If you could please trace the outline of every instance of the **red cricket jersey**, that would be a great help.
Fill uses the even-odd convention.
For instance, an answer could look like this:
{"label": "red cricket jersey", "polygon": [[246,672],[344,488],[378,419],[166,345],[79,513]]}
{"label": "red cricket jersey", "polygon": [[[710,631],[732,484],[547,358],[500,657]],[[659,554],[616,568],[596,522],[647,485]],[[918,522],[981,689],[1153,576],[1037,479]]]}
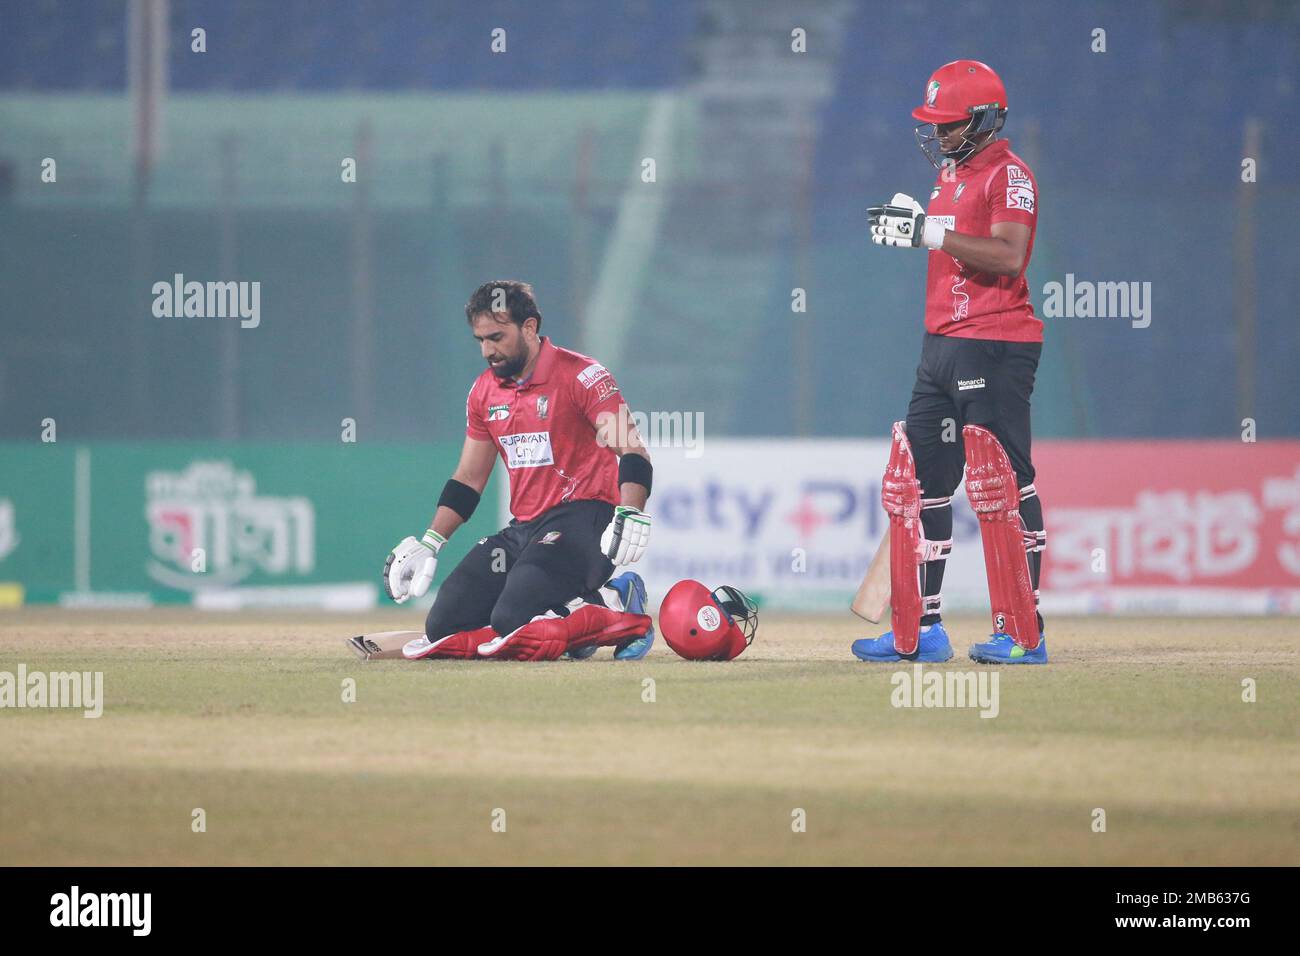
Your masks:
{"label": "red cricket jersey", "polygon": [[623,402],[613,376],[594,359],[554,345],[543,336],[537,361],[530,377],[522,384],[500,379],[488,368],[478,376],[467,397],[466,434],[472,439],[494,442],[509,474],[511,515],[526,522],[559,504],[576,500],[596,500],[619,504],[618,457],[614,449],[597,444],[594,421],[602,411],[616,412]]}
{"label": "red cricket jersey", "polygon": [[940,219],[951,230],[982,237],[992,236],[992,224],[1005,221],[1023,223],[1031,229],[1022,272],[1013,277],[977,272],[940,249],[929,251],[925,327],[930,333],[960,337],[1021,342],[1042,342],[1043,323],[1034,313],[1025,276],[1033,248],[1037,221],[1036,182],[1027,164],[1010,150],[1009,141],[999,140],[955,167],[955,181],[945,181],[942,170],[931,194],[926,216]]}

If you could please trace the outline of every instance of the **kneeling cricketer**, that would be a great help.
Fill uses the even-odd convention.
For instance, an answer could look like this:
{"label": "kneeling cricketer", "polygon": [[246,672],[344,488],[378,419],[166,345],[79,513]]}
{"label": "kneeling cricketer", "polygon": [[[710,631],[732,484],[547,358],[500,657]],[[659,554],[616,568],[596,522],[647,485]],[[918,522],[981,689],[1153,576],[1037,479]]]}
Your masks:
{"label": "kneeling cricketer", "polygon": [[434,577],[440,548],[476,509],[498,456],[509,473],[511,521],[502,530],[479,541],[445,580],[426,619],[424,633],[404,643],[400,654],[408,660],[431,658],[535,660],[590,657],[599,646],[614,646],[617,660],[643,658],[655,640],[642,578],[631,570],[610,579],[614,566],[638,561],[646,546],[652,521],[644,509],[652,486],[652,466],[613,376],[596,360],[559,347],[540,334],[542,319],[530,285],[515,281],[496,281],[477,288],[466,306],[466,316],[488,366],[471,386],[466,407],[466,435],[458,467],[444,487],[431,525],[421,538],[406,537],[388,556],[383,573],[387,592],[398,604],[426,593]]}

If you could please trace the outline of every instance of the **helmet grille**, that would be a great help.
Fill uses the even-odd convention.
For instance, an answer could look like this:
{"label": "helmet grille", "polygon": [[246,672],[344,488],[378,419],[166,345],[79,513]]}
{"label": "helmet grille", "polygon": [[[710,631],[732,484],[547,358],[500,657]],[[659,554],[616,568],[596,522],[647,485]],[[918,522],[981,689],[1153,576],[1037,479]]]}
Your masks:
{"label": "helmet grille", "polygon": [[757,624],[757,607],[751,599],[738,589],[726,584],[715,589],[711,595],[716,604],[732,623],[739,627],[748,645],[752,642],[756,634]]}

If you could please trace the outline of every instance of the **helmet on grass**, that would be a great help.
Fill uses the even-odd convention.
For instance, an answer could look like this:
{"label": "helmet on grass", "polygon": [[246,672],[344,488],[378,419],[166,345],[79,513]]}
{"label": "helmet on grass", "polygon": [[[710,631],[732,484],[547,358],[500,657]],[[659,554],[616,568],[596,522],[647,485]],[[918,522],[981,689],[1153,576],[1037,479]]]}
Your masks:
{"label": "helmet on grass", "polygon": [[741,654],[754,638],[757,626],[757,610],[754,602],[736,588],[724,585],[711,591],[699,581],[687,579],[676,583],[664,597],[659,610],[659,629],[669,646],[682,657],[691,660],[731,660]]}

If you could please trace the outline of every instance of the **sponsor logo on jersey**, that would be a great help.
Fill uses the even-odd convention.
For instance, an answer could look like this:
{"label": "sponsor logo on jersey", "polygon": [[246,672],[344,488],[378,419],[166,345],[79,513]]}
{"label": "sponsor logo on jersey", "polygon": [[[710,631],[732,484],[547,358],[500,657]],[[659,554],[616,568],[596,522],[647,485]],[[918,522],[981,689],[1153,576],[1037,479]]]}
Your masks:
{"label": "sponsor logo on jersey", "polygon": [[606,399],[610,396],[619,392],[619,388],[614,382],[612,378],[608,378],[599,383],[598,389],[597,402],[602,401]]}
{"label": "sponsor logo on jersey", "polygon": [[509,405],[494,405],[489,407],[487,419],[489,421],[503,420],[509,417]]}
{"label": "sponsor logo on jersey", "polygon": [[539,420],[543,420],[548,417],[549,403],[549,397],[544,395],[538,396],[536,404],[537,416]]}
{"label": "sponsor logo on jersey", "polygon": [[1035,195],[1031,186],[1008,186],[1006,193],[1006,204],[1009,209],[1017,209],[1032,213],[1035,209]]}
{"label": "sponsor logo on jersey", "polygon": [[932,190],[930,196],[930,200],[933,200],[938,197],[941,191],[941,185],[935,185]]}
{"label": "sponsor logo on jersey", "polygon": [[940,216],[927,216],[927,219],[933,220],[939,222],[947,229],[956,229],[956,224],[955,216],[951,215],[942,215]]}
{"label": "sponsor logo on jersey", "polygon": [[1008,164],[1006,168],[1007,176],[1008,186],[1029,186],[1032,190],[1032,182],[1029,176],[1022,168],[1015,164]]}
{"label": "sponsor logo on jersey", "polygon": [[953,200],[954,203],[958,201],[966,188],[966,183],[962,181],[957,187],[954,193]]}
{"label": "sponsor logo on jersey", "polygon": [[959,391],[985,388],[985,380],[981,377],[976,379],[964,380],[959,379],[957,383]]}
{"label": "sponsor logo on jersey", "polygon": [[585,389],[589,389],[598,382],[609,377],[609,373],[601,364],[592,364],[578,374],[577,379],[582,384]]}
{"label": "sponsor logo on jersey", "polygon": [[498,436],[505,455],[506,466],[511,469],[549,466],[554,464],[550,435],[548,431],[513,434]]}
{"label": "sponsor logo on jersey", "polygon": [[557,541],[561,538],[562,532],[556,530],[552,530],[543,535],[537,542],[539,544],[551,544]]}

